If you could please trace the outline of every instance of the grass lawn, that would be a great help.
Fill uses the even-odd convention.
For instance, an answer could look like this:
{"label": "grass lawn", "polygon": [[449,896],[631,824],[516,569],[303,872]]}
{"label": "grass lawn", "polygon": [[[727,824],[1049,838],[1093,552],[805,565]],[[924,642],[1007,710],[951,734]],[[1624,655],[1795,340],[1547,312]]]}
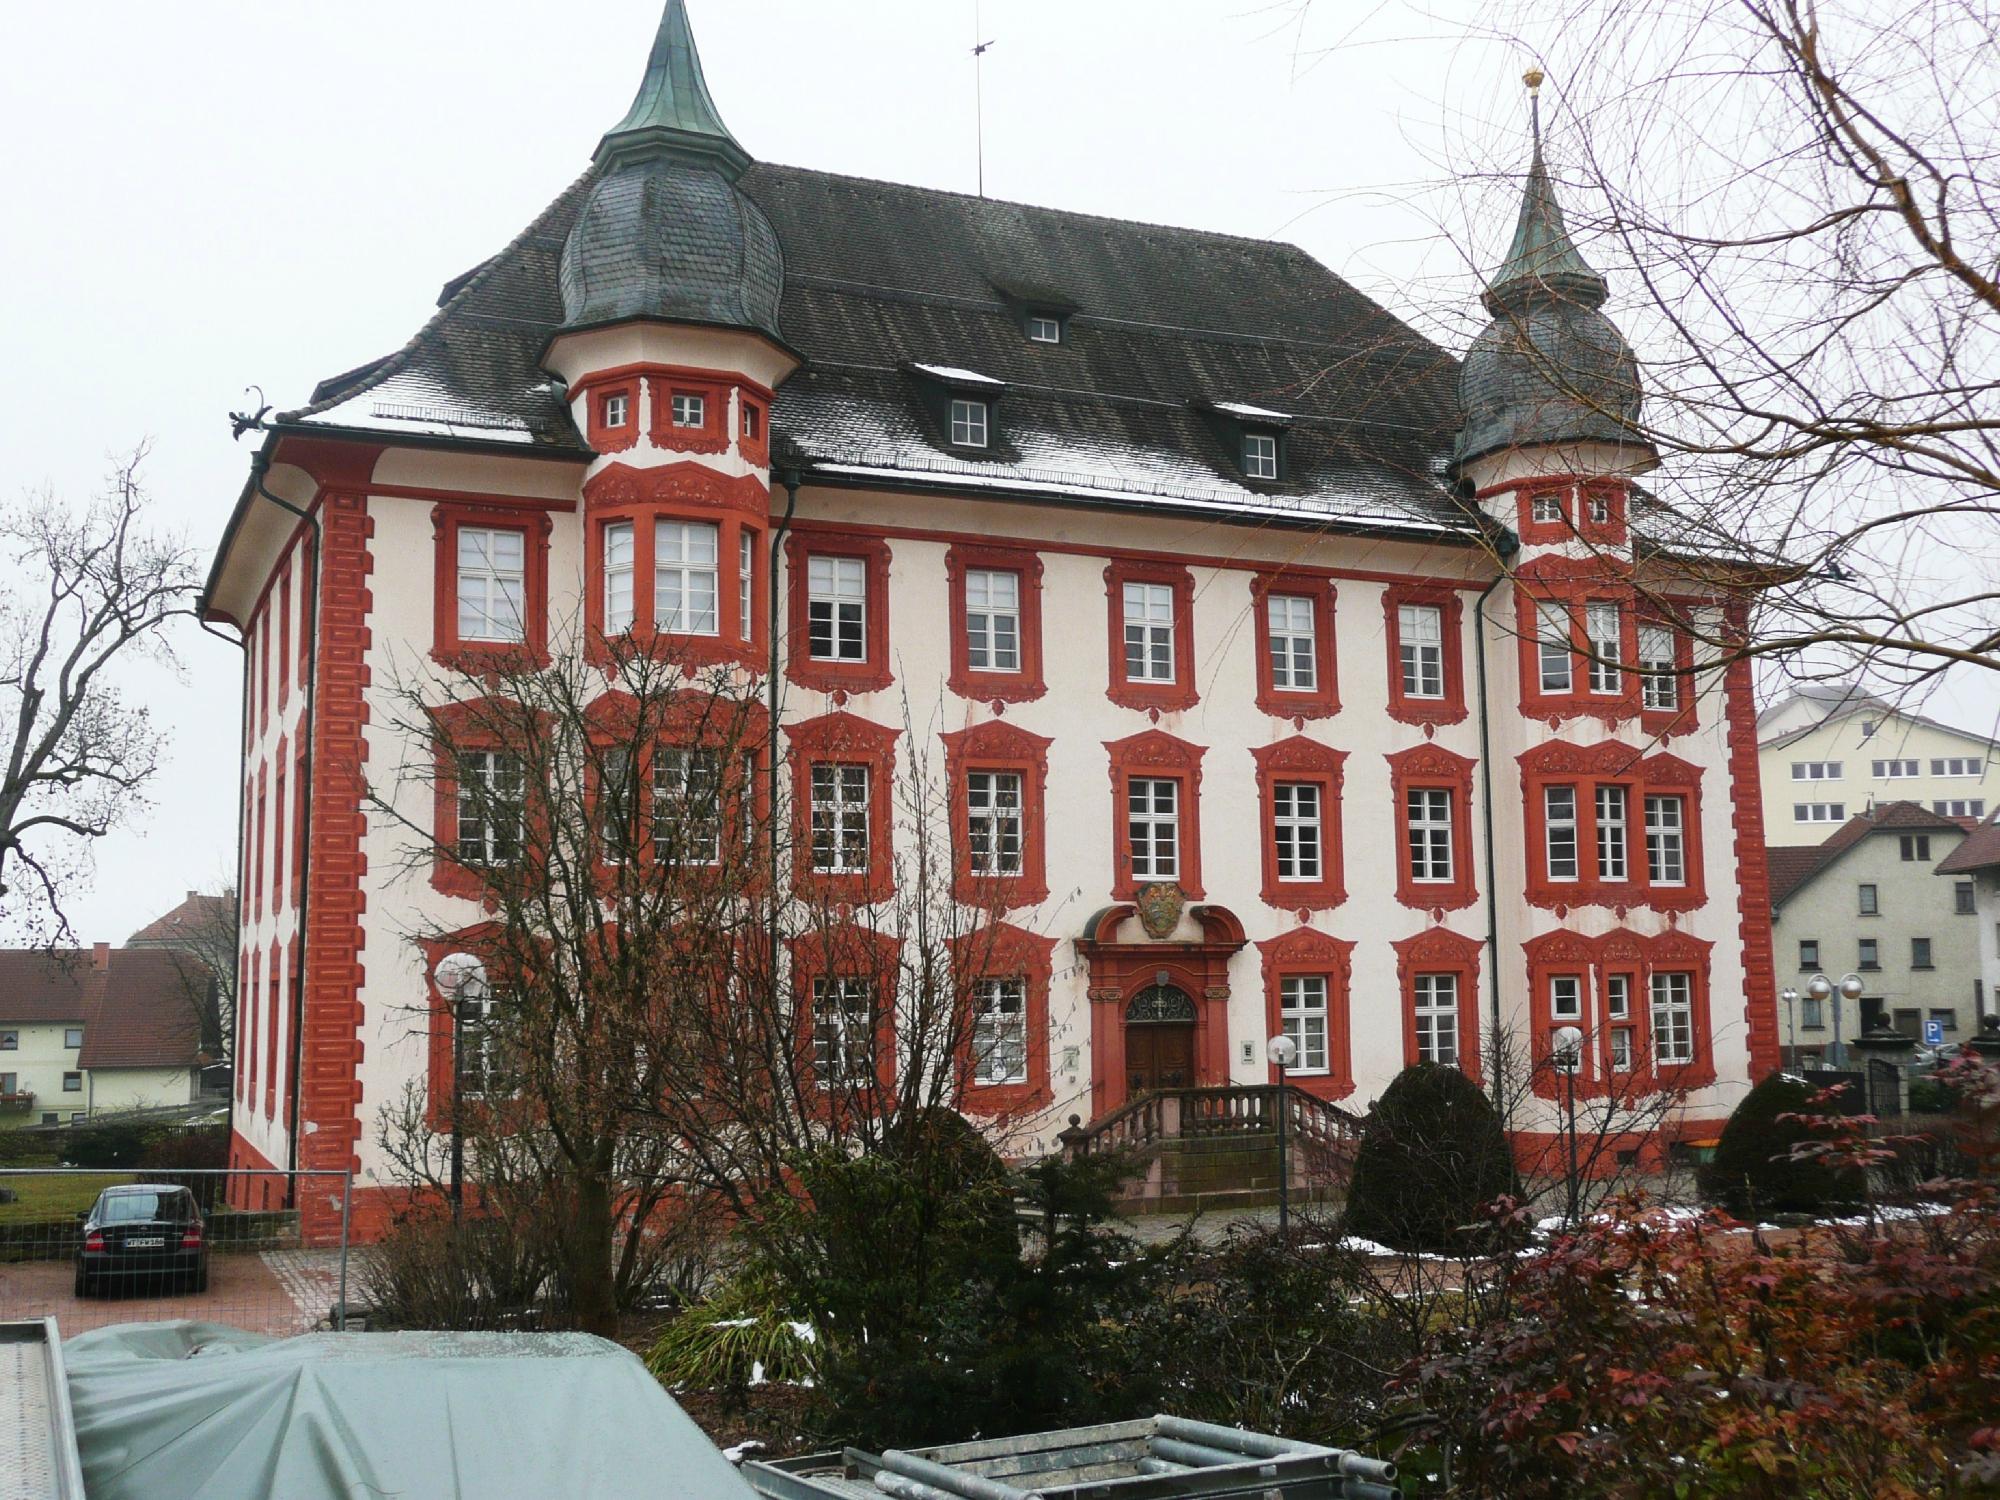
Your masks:
{"label": "grass lawn", "polygon": [[72,1219],[80,1212],[90,1208],[104,1188],[137,1180],[130,1174],[64,1174],[40,1176],[19,1176],[0,1174],[0,1185],[10,1188],[19,1195],[16,1202],[0,1204],[0,1224]]}

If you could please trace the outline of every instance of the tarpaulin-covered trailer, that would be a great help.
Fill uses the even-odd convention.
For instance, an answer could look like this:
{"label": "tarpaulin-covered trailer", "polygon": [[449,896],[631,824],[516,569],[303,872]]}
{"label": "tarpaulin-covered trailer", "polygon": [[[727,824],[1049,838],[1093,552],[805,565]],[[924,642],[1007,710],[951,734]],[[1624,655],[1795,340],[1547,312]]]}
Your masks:
{"label": "tarpaulin-covered trailer", "polygon": [[278,1340],[206,1323],[173,1323],[109,1328],[81,1334],[63,1348],[88,1500],[353,1500],[357,1497],[475,1497],[479,1500],[559,1500],[588,1496],[672,1496],[679,1500],[753,1500],[747,1484],[631,1353],[607,1341],[580,1334],[423,1333],[325,1334]]}
{"label": "tarpaulin-covered trailer", "polygon": [[1296,1500],[1391,1500],[1398,1495],[1394,1465],[1345,1450],[1164,1415],[1128,1422],[879,1454],[852,1448],[795,1459],[745,1464],[744,1473],[758,1492],[772,1500],[1013,1500],[1225,1500],[1230,1496]]}

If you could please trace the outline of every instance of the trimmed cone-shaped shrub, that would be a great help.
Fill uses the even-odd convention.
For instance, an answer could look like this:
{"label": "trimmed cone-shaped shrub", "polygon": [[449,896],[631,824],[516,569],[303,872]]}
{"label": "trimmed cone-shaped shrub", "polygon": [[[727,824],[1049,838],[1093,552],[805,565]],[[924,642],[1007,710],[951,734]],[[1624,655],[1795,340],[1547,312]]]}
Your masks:
{"label": "trimmed cone-shaped shrub", "polygon": [[1714,1159],[1697,1174],[1703,1198],[1739,1215],[1779,1212],[1817,1213],[1830,1206],[1857,1201],[1864,1186],[1855,1169],[1832,1169],[1816,1159],[1796,1160],[1790,1156],[1795,1145],[1817,1137],[1797,1119],[1780,1119],[1787,1115],[1828,1113],[1809,1102],[1817,1090],[1804,1080],[1774,1072],[1754,1087],[1739,1103],[1723,1128]]}
{"label": "trimmed cone-shaped shrub", "polygon": [[1456,1067],[1420,1063],[1404,1070],[1389,1086],[1366,1119],[1352,1179],[1343,1226],[1345,1234],[1401,1250],[1455,1251],[1474,1247],[1488,1231],[1484,1208],[1499,1197],[1519,1193],[1518,1178],[1499,1118],[1481,1090]]}

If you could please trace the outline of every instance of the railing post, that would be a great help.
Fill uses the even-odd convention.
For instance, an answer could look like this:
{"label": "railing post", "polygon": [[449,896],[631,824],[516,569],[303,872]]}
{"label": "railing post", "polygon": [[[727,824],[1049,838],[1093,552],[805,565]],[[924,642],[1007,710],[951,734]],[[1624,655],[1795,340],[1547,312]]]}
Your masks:
{"label": "railing post", "polygon": [[1067,1159],[1074,1160],[1088,1154],[1089,1148],[1090,1132],[1083,1128],[1080,1115],[1071,1114],[1068,1127],[1059,1133],[1057,1139]]}

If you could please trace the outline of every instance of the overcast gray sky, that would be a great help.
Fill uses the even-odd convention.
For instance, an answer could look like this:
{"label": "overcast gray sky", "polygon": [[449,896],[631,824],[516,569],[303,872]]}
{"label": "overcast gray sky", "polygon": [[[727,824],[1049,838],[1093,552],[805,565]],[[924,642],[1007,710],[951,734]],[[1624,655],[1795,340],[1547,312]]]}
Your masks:
{"label": "overcast gray sky", "polygon": [[[91,5],[11,6],[0,67],[0,199],[10,207],[0,255],[11,357],[0,371],[0,483],[11,495],[44,486],[80,502],[100,481],[114,454],[151,439],[150,482],[164,516],[211,550],[243,480],[248,451],[231,444],[226,417],[254,382],[279,406],[299,405],[317,380],[399,347],[429,314],[441,284],[504,246],[582,168],[639,83],[660,0],[347,0],[337,5],[264,0],[98,0]],[[1450,161],[1514,163],[1526,158],[1517,51],[1464,38],[1476,3],[1322,0],[1303,18],[1293,0],[983,0],[988,195],[1124,217],[1292,240],[1446,342],[1477,311],[1465,240],[1435,238],[1436,196],[1408,201]],[[712,92],[738,139],[759,159],[950,189],[974,188],[973,0],[689,0]],[[180,897],[234,869],[239,661],[231,647],[190,630],[181,682],[152,673],[133,686],[154,706],[171,750],[149,814],[99,848],[97,886],[72,909],[81,936],[116,942]],[[1479,259],[1497,255],[1513,222],[1505,188],[1489,184],[1452,203]]]}

